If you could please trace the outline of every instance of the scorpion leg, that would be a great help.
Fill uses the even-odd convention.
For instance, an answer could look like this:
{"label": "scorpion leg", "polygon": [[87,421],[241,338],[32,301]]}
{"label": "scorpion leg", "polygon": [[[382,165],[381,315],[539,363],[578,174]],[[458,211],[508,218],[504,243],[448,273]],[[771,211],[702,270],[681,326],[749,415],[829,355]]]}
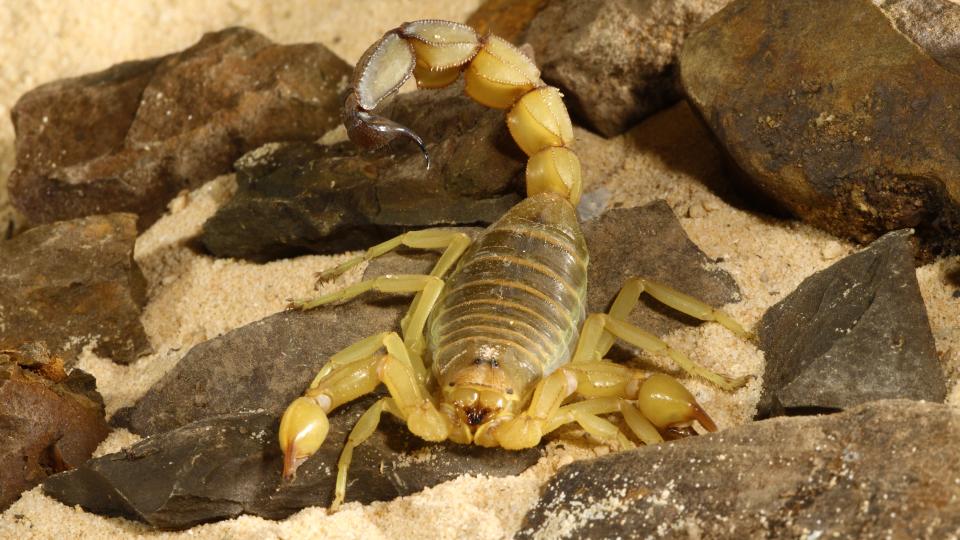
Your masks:
{"label": "scorpion leg", "polygon": [[[353,258],[336,267],[317,273],[318,282],[339,275],[358,264],[386,254],[402,246],[418,249],[443,249],[443,252],[429,275],[442,279],[457,262],[469,246],[471,241],[470,237],[464,233],[450,229],[434,228],[405,233],[370,248],[362,255]],[[419,291],[412,302],[409,310],[401,321],[401,330],[404,336],[408,335],[409,324],[411,315],[417,311],[422,300],[422,295]]]}
{"label": "scorpion leg", "polygon": [[[393,401],[389,410],[404,420],[412,433],[427,441],[441,441],[447,438],[451,429],[450,421],[439,411],[423,381],[419,379],[409,362],[408,352],[400,341],[386,342],[387,354],[362,358],[334,369],[301,397],[293,401],[282,416],[279,434],[280,445],[285,455],[283,476],[288,479],[294,476],[296,469],[323,444],[329,428],[328,413],[337,407],[374,391],[381,382],[385,385]],[[361,436],[368,428],[371,421],[368,416],[366,421],[359,429],[356,445],[366,438]],[[351,446],[351,454],[340,460],[344,478],[353,452]]]}
{"label": "scorpion leg", "polygon": [[[680,292],[666,285],[645,278],[635,277],[626,281],[617,296],[608,313],[613,318],[625,321],[630,312],[635,308],[641,295],[645,292],[660,302],[676,310],[700,320],[717,322],[739,337],[749,341],[754,341],[754,335],[747,331],[734,319],[730,315],[719,309],[713,307],[700,300]],[[614,342],[613,335],[607,334],[600,341],[599,350],[602,355],[607,353]]]}
{"label": "scorpion leg", "polygon": [[602,358],[601,339],[606,331],[616,338],[622,339],[630,344],[652,353],[664,353],[669,357],[682,369],[692,375],[701,377],[727,391],[733,391],[747,383],[748,377],[732,379],[716,373],[693,361],[682,352],[673,348],[656,336],[629,323],[614,318],[607,314],[590,314],[584,323],[582,333],[571,363],[585,362]]}
{"label": "scorpion leg", "polygon": [[359,282],[337,291],[311,299],[294,300],[289,303],[289,308],[307,310],[323,305],[347,301],[371,290],[390,293],[417,293],[418,297],[404,318],[406,325],[404,336],[405,344],[419,354],[425,324],[427,318],[442,290],[444,283],[439,277],[428,275],[387,275]]}
{"label": "scorpion leg", "polygon": [[334,500],[331,504],[330,511],[335,512],[344,501],[349,467],[351,463],[354,449],[367,440],[374,432],[379,423],[383,410],[389,412],[402,420],[403,416],[392,398],[383,398],[367,409],[357,422],[349,434],[348,439],[339,457]]}
{"label": "scorpion leg", "polygon": [[442,278],[456,262],[470,244],[470,237],[464,233],[449,229],[434,228],[408,232],[378,244],[366,250],[364,254],[353,258],[335,267],[318,272],[316,276],[318,282],[338,276],[362,262],[368,261],[386,254],[402,246],[417,249],[431,250],[436,249],[443,249],[444,251],[430,275]]}

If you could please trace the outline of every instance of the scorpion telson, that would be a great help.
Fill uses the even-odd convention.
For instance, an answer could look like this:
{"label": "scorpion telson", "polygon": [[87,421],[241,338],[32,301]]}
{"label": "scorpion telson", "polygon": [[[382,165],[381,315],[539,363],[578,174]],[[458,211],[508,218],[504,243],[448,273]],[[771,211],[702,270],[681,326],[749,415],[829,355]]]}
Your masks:
{"label": "scorpion telson", "polygon": [[[433,270],[428,275],[385,275],[314,299],[291,302],[293,308],[304,309],[349,300],[367,291],[416,294],[398,332],[383,332],[357,342],[331,357],[304,394],[289,405],[281,421],[279,439],[285,458],[283,476],[288,477],[326,440],[329,412],[384,385],[390,394],[367,409],[354,427],[340,457],[333,509],[343,503],[352,451],[373,433],[384,411],[404,421],[412,433],[424,439],[517,449],[537,446],[543,436],[565,424],[575,423],[596,439],[621,447],[635,447],[634,438],[648,445],[691,433],[695,421],[708,431],[717,430],[713,421],[680,382],[665,374],[642,375],[638,370],[603,359],[617,338],[650,352],[665,354],[684,370],[729,391],[744,385],[746,378],[730,379],[698,365],[660,339],[625,321],[643,293],[685,314],[721,324],[744,339],[751,336],[727,314],[664,285],[640,277],[628,279],[607,313],[585,314],[588,252],[574,209],[582,191],[579,159],[571,150],[573,129],[559,90],[544,84],[534,63],[518,49],[495,35],[479,36],[469,26],[446,21],[426,20],[407,23],[385,34],[359,61],[345,105],[344,122],[352,141],[373,149],[400,135],[414,140],[427,155],[423,141],[411,130],[371,112],[413,75],[421,88],[443,87],[464,74],[466,93],[481,104],[505,110],[510,134],[530,158],[526,170],[527,197],[472,241],[464,233],[436,228],[410,232],[370,248],[362,255],[317,275],[323,280],[401,246],[443,251]],[[626,433],[602,415],[619,412],[628,428]]]}

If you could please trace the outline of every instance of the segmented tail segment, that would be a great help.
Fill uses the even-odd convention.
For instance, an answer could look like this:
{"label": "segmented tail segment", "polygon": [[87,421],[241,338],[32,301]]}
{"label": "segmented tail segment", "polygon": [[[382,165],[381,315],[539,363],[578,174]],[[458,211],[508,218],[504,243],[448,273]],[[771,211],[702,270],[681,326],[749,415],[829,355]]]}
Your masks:
{"label": "segmented tail segment", "polygon": [[412,75],[420,88],[439,88],[454,83],[463,72],[466,92],[473,100],[489,107],[507,110],[507,124],[514,140],[529,157],[526,173],[527,196],[545,192],[558,193],[576,205],[582,192],[580,161],[569,146],[574,142],[572,124],[559,90],[544,83],[535,62],[518,48],[494,35],[479,36],[470,26],[443,20],[421,20],[406,23],[390,31],[366,51],[355,69],[350,92],[346,98],[343,120],[352,141],[366,148],[377,148],[398,137],[408,137],[421,148],[429,164],[429,155],[421,138],[408,128],[372,112],[389,96],[397,91]]}

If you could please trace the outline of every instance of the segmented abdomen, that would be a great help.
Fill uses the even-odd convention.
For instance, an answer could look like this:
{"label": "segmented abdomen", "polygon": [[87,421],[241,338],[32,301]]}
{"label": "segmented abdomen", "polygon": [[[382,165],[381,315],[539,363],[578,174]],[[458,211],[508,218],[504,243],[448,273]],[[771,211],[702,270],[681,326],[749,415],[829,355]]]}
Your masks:
{"label": "segmented abdomen", "polygon": [[[437,380],[445,380],[444,374],[476,360],[497,362],[515,384],[525,388],[564,363],[570,358],[584,316],[588,254],[574,209],[567,200],[552,194],[539,194],[522,201],[480,235],[449,277],[430,321],[427,336]],[[471,354],[478,358],[463,358]]]}

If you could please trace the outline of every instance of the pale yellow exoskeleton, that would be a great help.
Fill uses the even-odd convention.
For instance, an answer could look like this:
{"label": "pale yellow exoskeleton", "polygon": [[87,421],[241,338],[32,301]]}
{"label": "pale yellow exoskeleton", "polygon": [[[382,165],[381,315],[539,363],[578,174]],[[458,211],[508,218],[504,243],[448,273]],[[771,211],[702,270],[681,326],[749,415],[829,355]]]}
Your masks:
{"label": "pale yellow exoskeleton", "polygon": [[[582,192],[580,162],[570,148],[574,131],[559,90],[544,84],[533,61],[516,47],[495,36],[479,36],[465,24],[428,20],[402,24],[371,47],[359,61],[345,105],[344,121],[352,141],[374,149],[400,135],[414,140],[427,155],[423,141],[409,129],[371,112],[413,75],[422,88],[447,86],[464,73],[466,94],[485,105],[505,109],[509,132],[529,158],[526,174],[527,197],[473,241],[460,232],[436,229],[409,232],[371,248],[362,255],[321,274],[324,279],[401,246],[443,251],[430,275],[385,275],[315,299],[292,302],[300,310],[349,300],[368,291],[416,294],[399,332],[385,332],[366,338],[331,357],[302,397],[291,403],[281,420],[279,440],[285,455],[284,476],[289,477],[325,441],[329,412],[384,385],[390,393],[364,413],[350,435],[339,462],[334,508],[343,502],[352,450],[372,434],[385,411],[404,421],[412,433],[424,439],[517,449],[536,446],[547,433],[572,422],[597,439],[621,447],[633,447],[635,439],[648,445],[691,432],[694,420],[711,432],[717,427],[688,391],[674,378],[660,373],[645,378],[638,371],[603,358],[617,339],[668,357],[687,372],[730,391],[742,385],[746,378],[733,380],[707,370],[655,336],[625,321],[643,292],[677,310],[705,321],[716,321],[741,337],[750,337],[729,315],[664,285],[642,278],[629,279],[606,314],[585,314],[587,250],[574,208]],[[602,416],[613,413],[622,414],[628,433]]]}

